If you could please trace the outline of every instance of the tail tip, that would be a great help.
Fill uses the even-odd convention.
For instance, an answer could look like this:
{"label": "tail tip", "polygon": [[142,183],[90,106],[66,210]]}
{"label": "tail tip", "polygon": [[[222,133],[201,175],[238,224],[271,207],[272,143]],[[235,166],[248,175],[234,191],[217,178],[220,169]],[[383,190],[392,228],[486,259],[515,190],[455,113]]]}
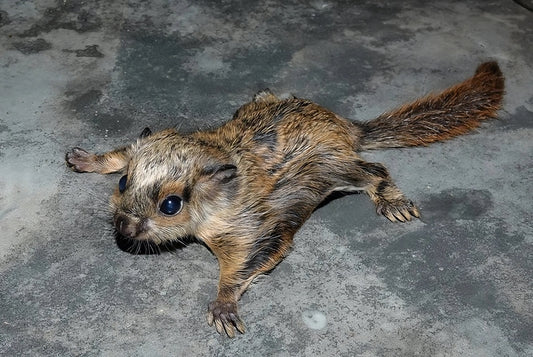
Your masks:
{"label": "tail tip", "polygon": [[497,62],[495,61],[491,61],[480,64],[477,68],[476,72],[474,77],[486,84],[492,83],[489,85],[496,89],[502,91],[504,90],[504,77]]}
{"label": "tail tip", "polygon": [[503,74],[502,73],[498,64],[496,61],[488,61],[490,62],[485,62],[479,65],[476,70],[476,75],[479,74],[483,73],[492,74],[497,76],[501,76]]}

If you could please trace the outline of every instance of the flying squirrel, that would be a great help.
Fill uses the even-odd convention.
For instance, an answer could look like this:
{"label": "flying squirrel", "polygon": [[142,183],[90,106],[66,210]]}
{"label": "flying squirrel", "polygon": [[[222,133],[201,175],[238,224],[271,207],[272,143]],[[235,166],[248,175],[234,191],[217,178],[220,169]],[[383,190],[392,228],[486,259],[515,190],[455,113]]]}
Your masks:
{"label": "flying squirrel", "polygon": [[173,129],[152,133],[147,127],[135,143],[98,155],[76,147],[66,153],[66,163],[75,172],[122,173],[118,186],[110,200],[115,228],[119,237],[131,241],[165,244],[187,237],[194,237],[208,247],[219,261],[219,279],[217,296],[208,306],[208,323],[215,326],[218,332],[234,338],[236,331],[244,334],[245,326],[238,313],[237,302],[254,278],[273,269],[288,253],[296,232],[322,202],[335,191],[349,192],[364,191],[375,204],[377,213],[393,221],[405,222],[420,216],[418,208],[398,189],[383,164],[364,161],[358,153],[365,150],[420,146],[450,139],[478,127],[483,120],[496,117],[504,95],[504,79],[497,62],[487,62],[478,66],[474,76],[437,94],[430,94],[366,122],[348,120],[310,101],[293,97],[280,99],[267,89],[256,94],[252,101],[241,106],[231,120],[216,129],[185,134]]}

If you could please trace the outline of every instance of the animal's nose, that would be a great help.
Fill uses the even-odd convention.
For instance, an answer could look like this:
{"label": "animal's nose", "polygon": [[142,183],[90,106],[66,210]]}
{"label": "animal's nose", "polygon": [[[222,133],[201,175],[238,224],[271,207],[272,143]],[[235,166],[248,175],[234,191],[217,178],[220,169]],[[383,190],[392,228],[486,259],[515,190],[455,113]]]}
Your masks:
{"label": "animal's nose", "polygon": [[115,226],[118,232],[123,236],[127,238],[133,238],[137,236],[138,232],[136,223],[126,216],[119,214],[115,219]]}

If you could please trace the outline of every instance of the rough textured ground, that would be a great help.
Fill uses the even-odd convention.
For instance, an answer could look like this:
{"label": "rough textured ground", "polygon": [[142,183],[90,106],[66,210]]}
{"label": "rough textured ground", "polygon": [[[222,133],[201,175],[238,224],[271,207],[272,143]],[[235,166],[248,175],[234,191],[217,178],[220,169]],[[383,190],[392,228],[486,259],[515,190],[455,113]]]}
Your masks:
{"label": "rough textured ground", "polygon": [[[533,14],[511,1],[291,1],[26,1],[2,0],[0,10],[0,355],[214,356],[237,355],[268,356],[533,356],[533,231],[532,227],[533,167]],[[500,120],[487,123],[477,133],[426,148],[366,153],[367,160],[385,163],[406,195],[419,204],[423,219],[407,224],[394,224],[378,216],[366,195],[341,197],[318,210],[296,236],[293,253],[270,274],[252,287],[242,298],[239,309],[249,332],[233,340],[218,335],[205,322],[206,306],[216,293],[217,265],[214,257],[199,244],[158,256],[133,256],[116,248],[106,202],[119,177],[75,174],[65,168],[62,156],[72,145],[101,152],[133,140],[147,124],[154,130],[176,125],[184,131],[215,127],[226,120],[258,90],[269,86],[275,93],[309,98],[347,117],[364,120],[434,89],[441,89],[471,75],[479,62],[497,59],[507,78],[507,94]]]}

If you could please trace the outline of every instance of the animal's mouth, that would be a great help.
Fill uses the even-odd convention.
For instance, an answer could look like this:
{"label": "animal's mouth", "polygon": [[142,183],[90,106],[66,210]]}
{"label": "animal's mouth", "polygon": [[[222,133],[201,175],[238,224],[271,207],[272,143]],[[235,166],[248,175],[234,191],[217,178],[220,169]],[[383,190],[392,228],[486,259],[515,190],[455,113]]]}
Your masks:
{"label": "animal's mouth", "polygon": [[137,237],[133,238],[122,235],[118,230],[115,230],[115,241],[119,249],[134,255],[145,255],[160,254],[162,249],[161,249],[160,245],[150,240]]}
{"label": "animal's mouth", "polygon": [[115,239],[117,246],[122,250],[136,255],[145,254],[159,254],[162,252],[170,252],[184,247],[189,243],[195,240],[190,237],[183,237],[172,239],[162,239],[158,234],[158,230],[153,227],[151,221],[145,218],[132,217],[118,210],[113,216],[113,223],[115,230]]}

